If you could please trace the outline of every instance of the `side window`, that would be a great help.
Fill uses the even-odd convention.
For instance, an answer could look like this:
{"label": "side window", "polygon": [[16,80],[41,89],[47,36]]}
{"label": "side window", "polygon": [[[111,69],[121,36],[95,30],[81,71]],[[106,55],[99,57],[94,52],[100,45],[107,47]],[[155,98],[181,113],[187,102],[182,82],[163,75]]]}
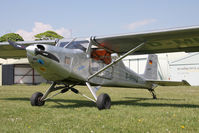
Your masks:
{"label": "side window", "polygon": [[112,60],[111,57],[111,53],[110,53],[107,51],[103,49],[92,49],[91,55],[91,59],[92,58],[95,60],[100,60],[104,62],[106,64],[110,64]]}
{"label": "side window", "polygon": [[66,56],[65,57],[65,64],[70,65],[71,63],[71,58]]}

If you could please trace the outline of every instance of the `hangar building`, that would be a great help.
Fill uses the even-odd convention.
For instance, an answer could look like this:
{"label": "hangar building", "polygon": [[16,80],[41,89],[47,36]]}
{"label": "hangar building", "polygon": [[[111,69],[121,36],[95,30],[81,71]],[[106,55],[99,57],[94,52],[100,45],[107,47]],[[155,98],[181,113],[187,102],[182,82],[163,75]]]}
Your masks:
{"label": "hangar building", "polygon": [[174,61],[169,64],[170,75],[170,79],[173,80],[183,80],[183,79],[188,81],[191,85],[195,85],[193,86],[199,85],[199,53],[191,53],[184,57]]}
{"label": "hangar building", "polygon": [[[191,85],[195,86],[199,85],[199,54],[198,52],[194,53],[187,53],[181,52],[179,53],[159,54],[158,55],[158,79],[161,80],[171,80],[176,81],[187,80]],[[133,70],[134,71],[140,74],[142,74],[144,73],[147,57],[147,55],[139,55],[137,56],[129,56],[123,60],[126,66]]]}
{"label": "hangar building", "polygon": [[47,81],[36,72],[29,64],[27,59],[23,59],[17,60],[9,59],[7,60],[1,60],[2,63],[0,67],[0,85],[4,85],[21,84],[33,84],[46,83]]}

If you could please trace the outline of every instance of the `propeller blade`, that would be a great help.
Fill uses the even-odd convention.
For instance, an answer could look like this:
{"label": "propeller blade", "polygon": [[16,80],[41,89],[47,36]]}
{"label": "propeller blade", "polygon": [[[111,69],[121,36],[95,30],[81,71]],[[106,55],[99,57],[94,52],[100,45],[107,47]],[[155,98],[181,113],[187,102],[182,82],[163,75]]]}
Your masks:
{"label": "propeller blade", "polygon": [[9,40],[8,39],[9,44],[15,48],[17,49],[24,50],[25,50],[27,46],[20,44],[17,43],[13,41]]}

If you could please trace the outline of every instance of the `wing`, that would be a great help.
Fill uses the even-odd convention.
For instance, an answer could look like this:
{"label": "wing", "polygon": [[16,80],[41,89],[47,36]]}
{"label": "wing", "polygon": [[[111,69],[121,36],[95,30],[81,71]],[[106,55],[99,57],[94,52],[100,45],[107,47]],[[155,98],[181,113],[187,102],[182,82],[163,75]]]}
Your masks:
{"label": "wing", "polygon": [[153,84],[156,84],[162,86],[191,86],[186,80],[178,81],[167,81],[153,80],[147,80],[147,82],[149,82]]}
{"label": "wing", "polygon": [[[0,45],[0,58],[19,58],[26,57],[26,51],[24,50],[17,49],[14,47],[8,44],[10,43],[6,42],[1,42]],[[22,44],[20,45],[27,46],[33,44],[48,44],[55,45],[56,41],[57,40],[45,40],[41,41],[22,41],[16,43],[18,44]]]}
{"label": "wing", "polygon": [[177,52],[182,52],[180,51],[189,52],[195,52],[199,51],[199,26],[197,27],[192,27],[176,29],[165,30],[161,31],[149,32],[133,34],[129,34],[116,36],[93,37],[92,42],[93,40],[93,45],[99,46],[104,48],[107,49],[113,53],[118,53],[123,54],[142,43],[145,42],[144,46],[132,54],[151,54],[156,53]]}

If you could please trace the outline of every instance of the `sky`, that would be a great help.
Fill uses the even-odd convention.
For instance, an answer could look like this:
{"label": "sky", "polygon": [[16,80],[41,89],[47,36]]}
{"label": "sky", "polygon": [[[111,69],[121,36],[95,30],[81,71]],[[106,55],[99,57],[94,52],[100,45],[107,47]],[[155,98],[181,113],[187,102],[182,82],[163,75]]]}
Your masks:
{"label": "sky", "polygon": [[34,40],[34,35],[48,30],[52,30],[65,37],[65,38],[76,37],[85,37],[94,36],[113,35],[157,30],[181,27],[198,26],[199,24],[199,19],[198,15],[199,11],[198,4],[199,6],[199,0],[0,0],[0,17],[1,15],[0,24],[0,36],[12,32],[20,34],[26,41]]}

